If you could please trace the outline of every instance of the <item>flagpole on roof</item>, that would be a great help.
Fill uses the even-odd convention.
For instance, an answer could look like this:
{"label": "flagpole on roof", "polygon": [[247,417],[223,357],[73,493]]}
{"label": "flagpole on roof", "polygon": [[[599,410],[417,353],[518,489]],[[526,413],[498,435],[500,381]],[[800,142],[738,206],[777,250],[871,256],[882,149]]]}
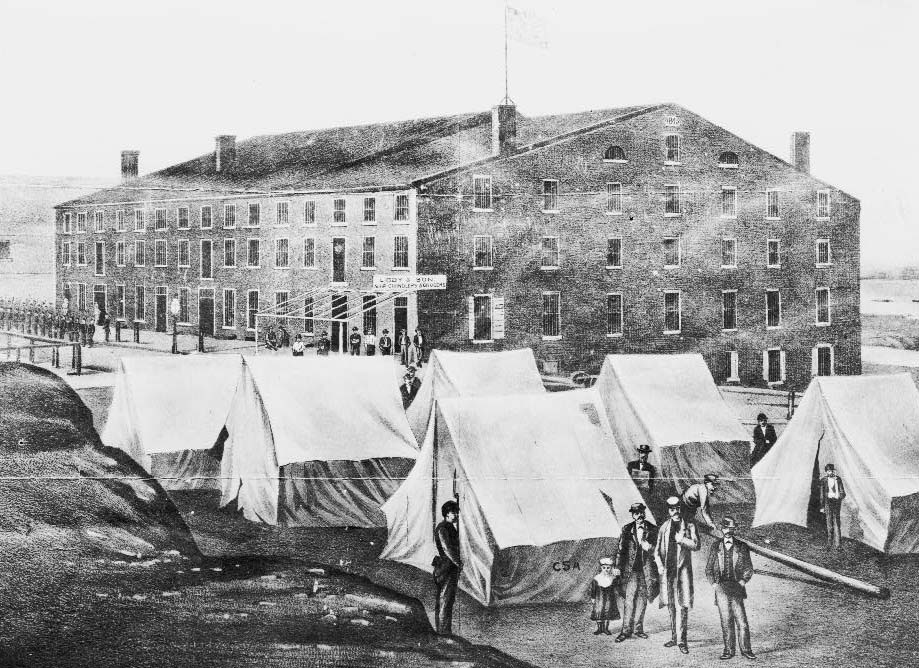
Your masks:
{"label": "flagpole on roof", "polygon": [[505,70],[505,96],[503,101],[504,105],[510,103],[508,80],[508,2],[505,0],[504,25],[504,48]]}

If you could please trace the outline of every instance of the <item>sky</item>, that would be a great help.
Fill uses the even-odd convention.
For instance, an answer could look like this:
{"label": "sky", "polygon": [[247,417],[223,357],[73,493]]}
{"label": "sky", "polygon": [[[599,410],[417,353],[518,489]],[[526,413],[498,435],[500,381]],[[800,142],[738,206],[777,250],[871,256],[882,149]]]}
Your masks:
{"label": "sky", "polygon": [[[139,149],[142,174],[211,151],[216,134],[251,135],[486,110],[504,95],[504,0],[423,1],[229,0],[82,1],[0,0],[0,174],[95,177],[106,183],[119,179],[121,149]],[[811,131],[811,173],[862,200],[862,267],[919,263],[919,205],[915,196],[919,134],[913,126],[917,99],[914,71],[919,59],[919,2],[896,0],[655,1],[511,0],[511,4],[539,17],[549,46],[544,49],[512,42],[509,51],[509,91],[521,114],[531,115],[660,102],[677,102],[778,156],[787,158],[791,131]]]}

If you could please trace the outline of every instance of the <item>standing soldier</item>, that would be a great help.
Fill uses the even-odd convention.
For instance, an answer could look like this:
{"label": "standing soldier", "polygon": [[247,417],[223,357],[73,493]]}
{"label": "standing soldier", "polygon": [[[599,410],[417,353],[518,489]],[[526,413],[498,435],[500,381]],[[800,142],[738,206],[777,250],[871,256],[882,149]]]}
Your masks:
{"label": "standing soldier", "polygon": [[713,544],[707,561],[706,574],[714,589],[716,605],[719,611],[724,644],[724,648],[720,659],[731,659],[734,655],[737,642],[735,624],[740,633],[739,643],[742,656],[749,659],[756,659],[751,647],[750,634],[744,601],[747,596],[745,587],[753,575],[754,571],[748,546],[743,542],[735,538],[736,520],[727,516],[722,519],[722,530],[723,538]]}
{"label": "standing soldier", "polygon": [[658,574],[654,556],[654,551],[657,539],[657,528],[645,519],[645,504],[635,503],[629,508],[633,521],[623,526],[618,544],[613,575],[620,577],[621,587],[624,591],[624,606],[621,631],[614,641],[619,643],[633,636],[644,639],[649,637],[643,630],[643,625],[647,604],[659,594]]}
{"label": "standing soldier", "polygon": [[846,496],[845,487],[841,478],[836,473],[834,464],[828,463],[825,467],[825,474],[820,481],[820,490],[821,512],[825,514],[827,533],[827,545],[838,550],[841,546],[841,526],[840,515],[841,505]]}
{"label": "standing soldier", "polygon": [[330,341],[328,337],[328,332],[324,329],[321,334],[320,338],[316,344],[316,354],[322,356],[328,356],[330,348]]}
{"label": "standing soldier", "polygon": [[353,356],[359,356],[362,341],[362,337],[359,332],[356,326],[352,328],[352,332],[349,337],[348,341],[350,348],[350,354]]}
{"label": "standing soldier", "polygon": [[443,519],[435,528],[435,541],[438,555],[434,560],[434,578],[437,589],[437,596],[435,612],[436,631],[439,635],[452,634],[452,613],[458,585],[458,581],[462,566],[458,528],[459,504],[455,501],[447,501],[442,506],[441,511]]}
{"label": "standing soldier", "polygon": [[693,522],[682,517],[680,500],[676,497],[668,497],[667,502],[669,518],[660,526],[655,553],[658,569],[661,575],[660,598],[660,607],[668,607],[671,625],[671,639],[665,643],[665,647],[677,646],[684,655],[689,653],[687,641],[688,613],[693,604],[693,593],[692,552],[700,550],[700,543],[697,528]]}

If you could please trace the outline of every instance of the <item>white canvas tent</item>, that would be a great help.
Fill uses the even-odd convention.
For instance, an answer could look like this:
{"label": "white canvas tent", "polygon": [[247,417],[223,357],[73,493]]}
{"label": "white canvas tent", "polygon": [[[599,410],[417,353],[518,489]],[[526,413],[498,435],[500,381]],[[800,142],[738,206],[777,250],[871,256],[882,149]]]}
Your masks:
{"label": "white canvas tent", "polygon": [[161,482],[166,490],[220,489],[220,455],[214,448],[225,422],[242,363],[239,355],[184,356],[150,356],[122,358],[115,384],[112,402],[101,439],[105,445],[123,450]]}
{"label": "white canvas tent", "polygon": [[806,526],[814,465],[817,460],[821,476],[827,463],[833,463],[844,483],[847,495],[840,512],[842,535],[888,553],[919,553],[919,392],[908,373],[894,375],[819,377],[813,379],[791,421],[775,445],[752,470],[758,500],[753,526],[780,522]]}
{"label": "white canvas tent", "polygon": [[407,411],[409,421],[416,439],[419,443],[424,437],[435,401],[441,398],[546,393],[532,350],[526,348],[517,350],[494,352],[455,352],[436,350],[431,352],[421,388]]}
{"label": "white canvas tent", "polygon": [[636,448],[643,443],[652,447],[650,461],[660,467],[659,476],[682,492],[691,484],[702,481],[704,474],[715,473],[723,478],[715,503],[754,503],[754,490],[750,478],[750,438],[722,398],[701,355],[695,354],[632,355],[607,355],[595,386],[603,399],[614,434],[626,461],[637,457]]}
{"label": "white canvas tent", "polygon": [[439,399],[417,462],[405,483],[384,505],[389,535],[381,558],[402,562],[429,571],[436,551],[432,533],[443,503],[458,494],[461,508],[459,530],[464,565],[459,586],[483,605],[494,606],[542,602],[582,602],[590,580],[596,574],[597,558],[613,553],[621,526],[630,520],[629,505],[642,500],[613,442],[600,400],[594,390],[574,390],[566,392],[494,397]]}
{"label": "white canvas tent", "polygon": [[418,451],[400,399],[391,357],[316,357],[292,360],[277,358],[245,358],[226,423],[227,435],[222,462],[223,484],[221,506],[234,502],[249,520],[287,526],[345,526],[368,527],[385,526],[380,507],[410,471]]}

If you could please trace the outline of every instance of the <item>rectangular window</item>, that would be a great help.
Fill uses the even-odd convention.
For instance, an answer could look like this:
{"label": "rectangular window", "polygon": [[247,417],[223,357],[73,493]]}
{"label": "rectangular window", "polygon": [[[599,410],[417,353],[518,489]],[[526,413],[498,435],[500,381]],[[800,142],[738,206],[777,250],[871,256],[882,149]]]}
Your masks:
{"label": "rectangular window", "polygon": [[780,292],[777,290],[766,290],[766,322],[767,328],[777,328],[781,327],[781,303]]}
{"label": "rectangular window", "polygon": [[255,202],[253,203],[249,203],[248,208],[248,221],[247,225],[250,227],[256,227],[260,225],[260,203]]}
{"label": "rectangular window", "polygon": [[831,324],[831,309],[830,292],[829,288],[818,288],[815,290],[816,298],[816,325],[827,325]]}
{"label": "rectangular window", "polygon": [[256,316],[259,311],[259,290],[249,290],[247,296],[247,328],[250,330],[254,330],[256,325]]}
{"label": "rectangular window", "polygon": [[167,228],[167,210],[163,208],[159,208],[154,211],[155,216],[154,221],[154,229],[157,231],[165,231]]}
{"label": "rectangular window", "polygon": [[95,255],[94,259],[95,269],[95,275],[102,276],[105,274],[105,243],[100,241],[95,243]]}
{"label": "rectangular window", "polygon": [[189,303],[190,289],[186,287],[179,287],[178,292],[179,306],[178,321],[181,323],[190,323],[189,308]]}
{"label": "rectangular window", "polygon": [[668,163],[679,163],[681,160],[681,136],[674,134],[670,134],[665,137],[666,156],[665,161]]}
{"label": "rectangular window", "polygon": [[126,228],[125,217],[125,210],[117,210],[116,213],[116,232],[124,232]]}
{"label": "rectangular window", "polygon": [[818,239],[816,242],[816,262],[817,266],[827,266],[832,264],[830,249],[830,243],[829,239]]}
{"label": "rectangular window", "polygon": [[275,309],[277,314],[286,314],[290,311],[289,296],[289,292],[285,291],[275,291]]}
{"label": "rectangular window", "polygon": [[83,213],[77,213],[77,232],[82,233],[86,231],[86,219],[87,215],[84,211]]}
{"label": "rectangular window", "polygon": [[679,333],[681,329],[681,293],[678,291],[664,291],[665,313],[664,333]]}
{"label": "rectangular window", "polygon": [[409,268],[408,237],[403,235],[397,235],[394,237],[393,256],[393,268],[400,269]]}
{"label": "rectangular window", "polygon": [[73,232],[72,213],[63,213],[63,233],[69,234]]}
{"label": "rectangular window", "polygon": [[307,225],[314,225],[316,222],[316,202],[312,200],[307,200],[304,204],[304,223]]}
{"label": "rectangular window", "polygon": [[236,239],[224,239],[224,267],[236,267]]}
{"label": "rectangular window", "polygon": [[67,266],[71,265],[71,242],[62,242],[61,259],[61,264]]}
{"label": "rectangular window", "polygon": [[488,295],[478,295],[473,298],[474,310],[474,320],[473,339],[476,341],[488,341],[492,340],[492,308],[491,297]]}
{"label": "rectangular window", "polygon": [[304,240],[304,268],[315,268],[316,264],[315,249],[315,238],[309,237]]}
{"label": "rectangular window", "polygon": [[607,336],[621,336],[623,333],[623,302],[621,293],[611,293],[607,295]]}
{"label": "rectangular window", "polygon": [[830,218],[830,190],[821,190],[817,192],[817,197],[816,218]]}
{"label": "rectangular window", "polygon": [[375,336],[377,331],[377,322],[376,299],[375,295],[362,295],[363,319],[363,334],[369,333]]}
{"label": "rectangular window", "polygon": [[94,220],[93,229],[95,233],[99,233],[104,232],[104,213],[100,211],[94,213]]}
{"label": "rectangular window", "polygon": [[[189,209],[186,207],[177,207],[177,229],[189,229]],[[205,214],[204,216],[205,209],[210,210],[210,207],[203,207],[201,211],[201,227],[203,228],[210,227],[210,224],[205,225]]]}
{"label": "rectangular window", "polygon": [[722,187],[721,196],[721,217],[735,218],[737,214],[737,197],[736,188],[730,187]]}
{"label": "rectangular window", "polygon": [[134,209],[134,232],[145,232],[145,212],[141,209]]}
{"label": "rectangular window", "polygon": [[223,328],[235,328],[236,290],[234,289],[224,289],[223,294]]}
{"label": "rectangular window", "polygon": [[780,240],[774,239],[769,239],[767,242],[767,267],[772,268],[781,268]]}
{"label": "rectangular window", "polygon": [[200,277],[204,279],[213,279],[212,254],[212,240],[201,240],[200,247]]}
{"label": "rectangular window", "polygon": [[722,268],[736,268],[737,264],[736,257],[736,240],[731,238],[724,238],[722,242],[721,250],[722,254],[721,264]]}
{"label": "rectangular window", "polygon": [[310,334],[314,333],[314,321],[312,316],[314,315],[314,297],[310,296],[306,296],[304,302],[304,332]]}
{"label": "rectangular window", "polygon": [[543,180],[542,184],[543,186],[543,211],[549,212],[558,210],[558,180]]}
{"label": "rectangular window", "polygon": [[121,267],[125,266],[125,241],[117,241],[116,244],[116,265]]}
{"label": "rectangular window", "polygon": [[492,176],[474,175],[473,179],[474,209],[487,211],[492,209]]}
{"label": "rectangular window", "polygon": [[155,242],[155,251],[154,266],[159,267],[163,267],[167,266],[167,241],[164,239],[157,239]]}
{"label": "rectangular window", "polygon": [[680,245],[678,237],[667,237],[662,240],[662,247],[664,258],[664,267],[680,267]]}
{"label": "rectangular window", "polygon": [[767,200],[767,208],[766,217],[770,219],[779,219],[780,216],[779,211],[779,190],[766,190]]}
{"label": "rectangular window", "polygon": [[145,241],[141,240],[135,242],[134,262],[135,266],[145,266]]}
{"label": "rectangular window", "polygon": [[143,322],[145,319],[145,289],[143,285],[136,285],[135,288],[134,315],[134,320]]}
{"label": "rectangular window", "polygon": [[372,223],[376,222],[376,198],[372,197],[365,197],[363,200],[363,221],[366,223]]}
{"label": "rectangular window", "polygon": [[278,202],[276,205],[276,225],[283,226],[289,225],[289,202]]}
{"label": "rectangular window", "polygon": [[236,227],[236,218],[237,208],[235,204],[226,204],[224,207],[224,216],[223,227],[227,229],[231,229]]}
{"label": "rectangular window", "polygon": [[816,365],[815,374],[821,376],[829,376],[833,375],[833,346],[826,344],[818,344],[815,348]]}
{"label": "rectangular window", "polygon": [[190,244],[189,240],[178,240],[177,245],[177,264],[179,268],[186,268],[190,266]]}
{"label": "rectangular window", "polygon": [[559,266],[559,237],[543,237],[541,247],[541,268],[545,269],[550,268],[554,269]]}
{"label": "rectangular window", "polygon": [[249,239],[247,246],[247,267],[256,267],[256,268],[260,266],[260,239]]}
{"label": "rectangular window", "polygon": [[493,237],[490,235],[476,235],[474,238],[474,268],[479,269],[493,269]]}
{"label": "rectangular window", "polygon": [[362,268],[367,269],[371,269],[375,268],[375,237],[371,236],[367,236],[363,238],[362,261]]}
{"label": "rectangular window", "polygon": [[673,216],[682,215],[682,201],[680,187],[679,185],[664,185],[665,205],[665,215]]}
{"label": "rectangular window", "polygon": [[734,290],[722,291],[722,304],[723,318],[722,329],[732,331],[737,329],[736,309],[737,303],[737,292]]}
{"label": "rectangular window", "polygon": [[[213,226],[213,212],[212,207],[208,205],[209,206],[202,206],[200,210],[200,225],[201,229],[211,229]],[[183,211],[184,209],[185,223],[185,227],[188,227],[188,208],[180,208],[178,212],[180,222],[183,215]]]}
{"label": "rectangular window", "polygon": [[125,284],[115,284],[115,301],[116,319],[124,319],[126,312],[126,305]]}
{"label": "rectangular window", "polygon": [[275,268],[289,268],[289,239],[285,238],[280,238],[275,240]]}
{"label": "rectangular window", "polygon": [[86,284],[79,283],[77,284],[78,292],[78,300],[77,298],[78,309],[82,311],[87,309],[87,288]]}
{"label": "rectangular window", "polygon": [[542,319],[542,334],[543,338],[558,338],[561,336],[560,331],[560,293],[556,292],[545,292],[542,296],[543,300]]}
{"label": "rectangular window", "polygon": [[611,214],[622,214],[622,188],[621,183],[614,182],[606,183],[606,194],[607,198],[606,205],[606,213]]}
{"label": "rectangular window", "polygon": [[608,238],[606,265],[609,268],[622,268],[622,239],[617,237]]}
{"label": "rectangular window", "polygon": [[766,352],[766,379],[768,383],[781,383],[784,379],[784,375],[783,352],[779,349],[771,349]]}
{"label": "rectangular window", "polygon": [[338,224],[346,224],[346,199],[335,199],[333,203],[333,223]]}
{"label": "rectangular window", "polygon": [[86,247],[85,243],[81,242],[77,244],[77,264],[84,267],[87,263],[86,252]]}
{"label": "rectangular window", "polygon": [[394,221],[409,221],[409,195],[395,195],[395,202]]}

